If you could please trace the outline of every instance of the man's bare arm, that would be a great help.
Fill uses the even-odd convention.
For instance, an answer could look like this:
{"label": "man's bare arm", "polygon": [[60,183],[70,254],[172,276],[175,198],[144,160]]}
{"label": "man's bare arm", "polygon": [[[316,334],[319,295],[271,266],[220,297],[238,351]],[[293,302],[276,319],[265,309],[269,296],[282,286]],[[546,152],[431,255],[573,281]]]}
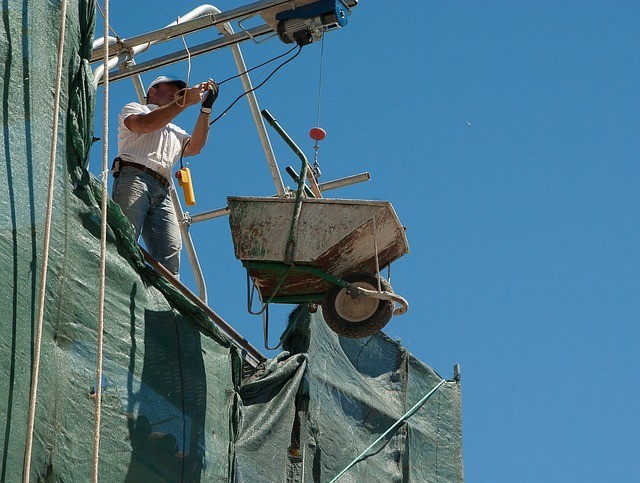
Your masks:
{"label": "man's bare arm", "polygon": [[126,117],[124,121],[125,126],[131,131],[139,133],[149,133],[162,128],[172,121],[176,116],[189,106],[196,104],[200,101],[200,95],[204,88],[200,84],[186,90],[186,96],[183,90],[178,98],[166,106],[162,106],[146,114],[133,114]]}
{"label": "man's bare arm", "polygon": [[201,112],[198,118],[191,137],[187,142],[188,143],[184,151],[184,156],[191,156],[199,154],[206,143],[208,138],[209,126],[208,122],[209,120],[209,115],[205,113]]}
{"label": "man's bare arm", "polygon": [[162,128],[172,121],[172,120],[186,108],[179,106],[175,101],[170,104],[158,108],[146,114],[133,114],[126,117],[124,121],[125,126],[130,130],[137,133],[148,133],[153,132]]}

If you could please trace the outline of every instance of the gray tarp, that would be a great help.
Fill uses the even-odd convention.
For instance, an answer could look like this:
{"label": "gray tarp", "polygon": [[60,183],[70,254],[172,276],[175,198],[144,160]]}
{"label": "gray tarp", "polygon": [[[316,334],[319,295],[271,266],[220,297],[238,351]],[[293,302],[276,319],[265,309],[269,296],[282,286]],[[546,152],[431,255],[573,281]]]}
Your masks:
{"label": "gray tarp", "polygon": [[[320,314],[302,314],[284,352],[242,385],[241,360],[237,350],[218,332],[206,316],[144,264],[126,219],[115,204],[109,203],[106,277],[105,335],[100,479],[107,482],[218,481],[300,481],[304,466],[305,481],[328,481],[440,379],[436,374],[383,335],[361,341],[341,339],[327,329]],[[88,62],[94,29],[94,2],[83,0],[68,3],[53,217],[31,475],[31,481],[89,482],[93,455],[94,401],[100,224],[100,191],[95,180],[82,167],[91,143],[94,95]],[[21,481],[24,454],[44,228],[52,124],[60,3],[47,0],[3,0],[0,33],[1,133],[0,210],[0,481]],[[459,384],[447,384],[376,453],[352,469],[342,481],[462,481]]]}

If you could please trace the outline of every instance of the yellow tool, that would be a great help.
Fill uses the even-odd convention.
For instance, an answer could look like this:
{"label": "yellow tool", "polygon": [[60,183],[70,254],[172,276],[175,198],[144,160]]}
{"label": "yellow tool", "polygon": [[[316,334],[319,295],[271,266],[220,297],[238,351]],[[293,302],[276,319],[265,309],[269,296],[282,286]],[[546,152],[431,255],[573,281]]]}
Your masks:
{"label": "yellow tool", "polygon": [[179,185],[183,188],[183,192],[185,200],[187,205],[192,206],[196,204],[190,169],[183,167],[177,171],[175,175],[179,182]]}

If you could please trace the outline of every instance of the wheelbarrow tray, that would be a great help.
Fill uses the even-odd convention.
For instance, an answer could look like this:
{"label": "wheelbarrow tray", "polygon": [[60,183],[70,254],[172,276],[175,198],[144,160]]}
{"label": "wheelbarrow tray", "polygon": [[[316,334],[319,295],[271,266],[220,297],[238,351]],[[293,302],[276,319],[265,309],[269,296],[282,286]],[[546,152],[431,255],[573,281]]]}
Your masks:
{"label": "wheelbarrow tray", "polygon": [[296,244],[293,256],[293,269],[284,264],[286,247],[289,237],[295,202],[293,198],[253,197],[229,197],[230,223],[236,257],[244,264],[263,298],[272,296],[276,290],[279,301],[294,302],[322,298],[332,283],[319,275],[318,271],[340,277],[353,273],[376,273],[375,248],[377,244],[379,267],[382,269],[409,251],[405,229],[400,223],[391,203],[384,201],[304,198],[295,235]]}

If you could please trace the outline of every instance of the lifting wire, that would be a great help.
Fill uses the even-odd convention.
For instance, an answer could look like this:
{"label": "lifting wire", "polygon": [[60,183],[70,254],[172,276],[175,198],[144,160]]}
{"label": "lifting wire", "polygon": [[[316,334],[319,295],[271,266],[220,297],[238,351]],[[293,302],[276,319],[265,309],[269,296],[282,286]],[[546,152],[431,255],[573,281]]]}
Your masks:
{"label": "lifting wire", "polygon": [[323,68],[324,48],[324,44],[325,36],[323,36],[321,43],[320,63],[319,70],[319,76],[317,102],[317,118],[316,125],[319,126],[320,124],[321,99],[322,86],[323,76]]}
{"label": "lifting wire", "polygon": [[[101,416],[102,381],[103,359],[104,306],[105,302],[106,268],[106,249],[108,193],[109,159],[108,149],[109,145],[108,117],[109,113],[109,72],[107,66],[109,59],[109,43],[104,41],[104,80],[105,78],[103,105],[103,152],[102,175],[101,224],[100,251],[100,273],[97,333],[97,345],[95,387],[94,451],[93,460],[93,483],[98,483],[99,467]],[[109,29],[109,0],[104,0],[105,4],[104,11],[104,34],[106,39]]]}
{"label": "lifting wire", "polygon": [[[320,128],[321,96],[322,92],[324,56],[324,48],[325,36],[322,36],[320,57],[318,89],[317,100],[317,111],[316,126],[319,130]],[[318,179],[321,174],[318,158],[319,152],[319,141],[322,138],[311,136],[315,140],[314,149],[314,162],[312,171],[315,178]]]}
{"label": "lifting wire", "polygon": [[53,202],[57,145],[58,137],[58,123],[60,107],[60,100],[64,54],[64,47],[66,23],[67,0],[61,0],[60,25],[56,79],[53,108],[52,127],[52,136],[49,173],[49,183],[43,244],[43,250],[41,272],[41,283],[39,296],[33,358],[33,364],[26,440],[24,464],[23,482],[28,483],[30,479],[30,471],[33,442],[39,371],[46,287],[51,228],[51,222],[53,210]]}

